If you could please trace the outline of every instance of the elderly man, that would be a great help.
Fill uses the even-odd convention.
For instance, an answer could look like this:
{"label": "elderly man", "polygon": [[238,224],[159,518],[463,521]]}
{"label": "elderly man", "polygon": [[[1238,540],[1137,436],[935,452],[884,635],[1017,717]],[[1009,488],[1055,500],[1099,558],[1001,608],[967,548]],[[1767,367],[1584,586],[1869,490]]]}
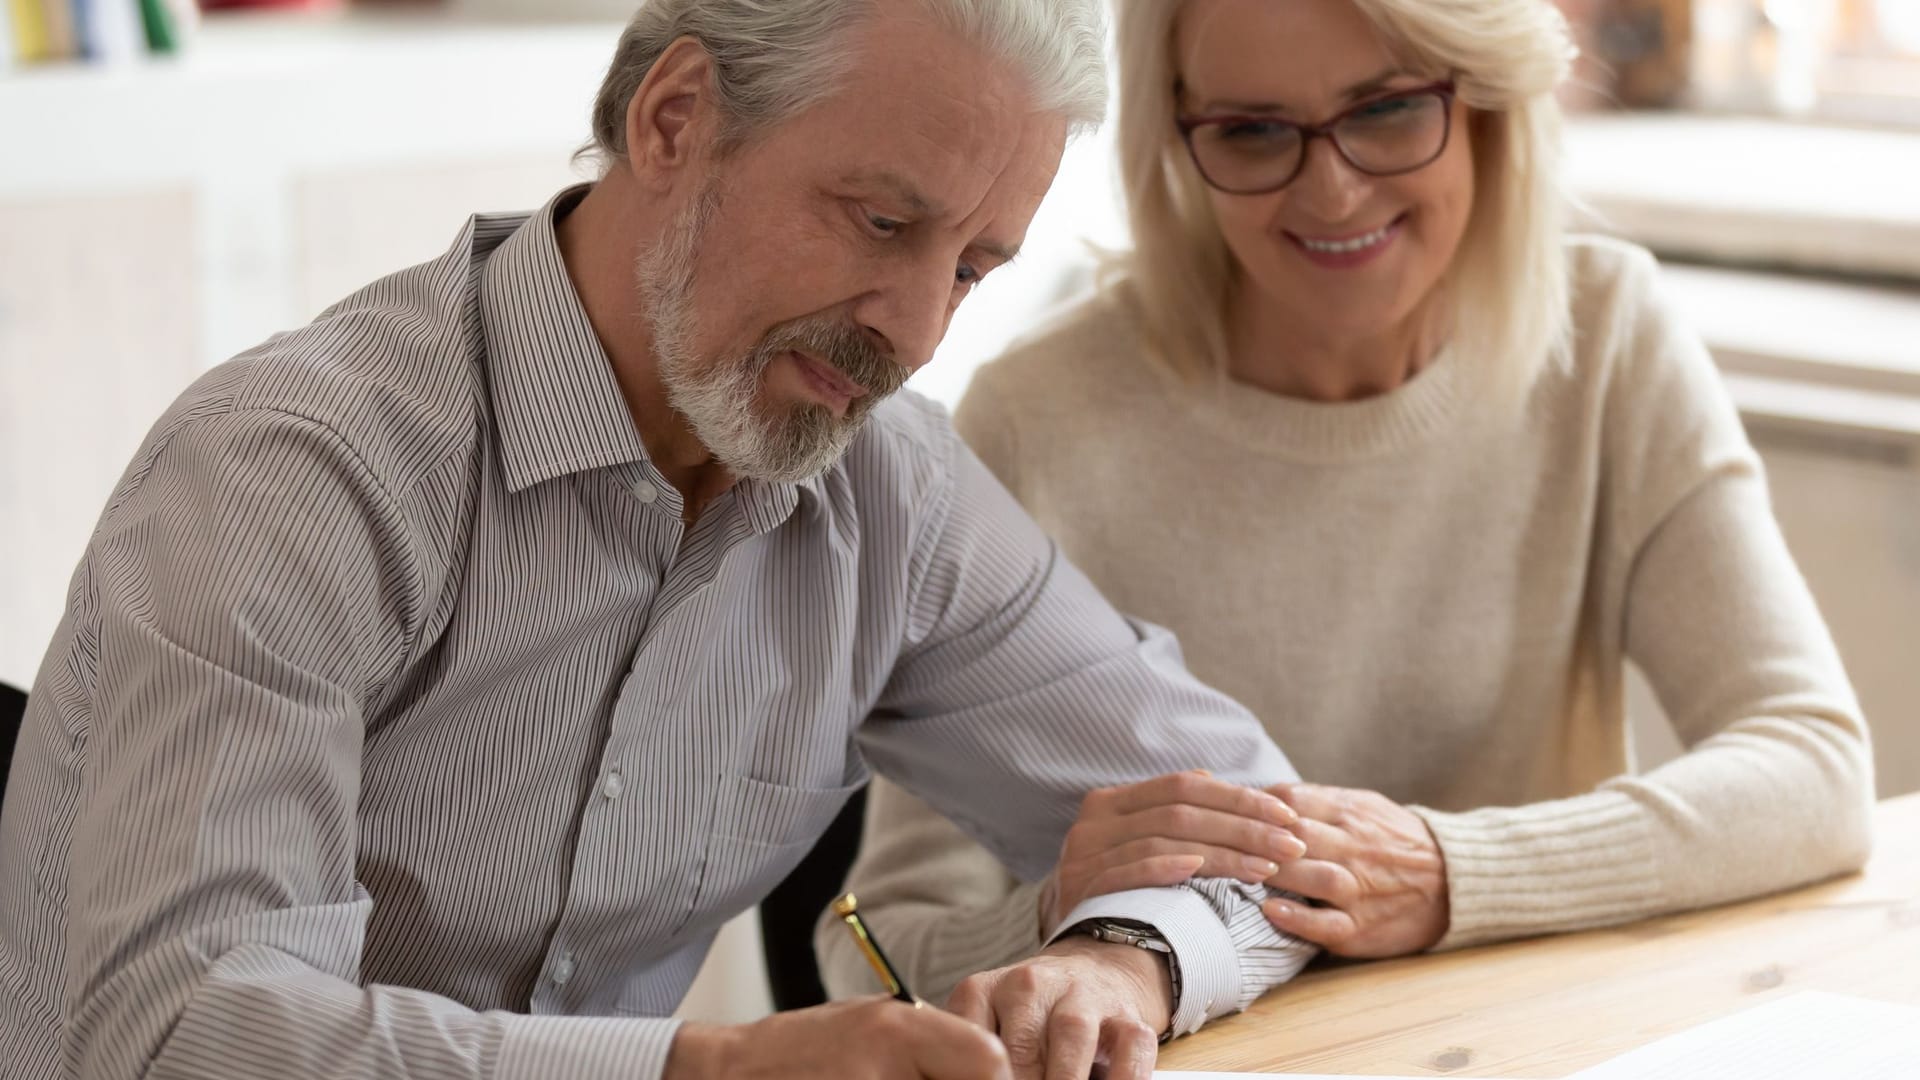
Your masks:
{"label": "elderly man", "polygon": [[[1199,764],[1251,785],[1291,773],[1248,714],[1190,679],[1166,635],[1116,616],[965,451],[934,407],[895,390],[932,352],[960,300],[1017,249],[1071,133],[1102,113],[1101,34],[1095,0],[652,0],[627,29],[593,114],[605,175],[529,215],[475,217],[443,257],[385,279],[204,377],[159,422],[104,510],[32,697],[0,838],[0,1057],[13,1075],[129,1078],[260,1076],[621,1077],[1086,1074],[1098,1056],[1118,1075],[1145,1077],[1158,1034],[1191,1030],[1293,973],[1306,955],[1260,916],[1261,889],[1213,878],[1089,899],[1042,956],[969,982],[955,1015],[877,998],[780,1015],[736,1029],[667,1020],[721,924],[778,882],[873,766],[953,816],[1024,875],[1044,873],[1087,790]],[[1279,801],[1249,790],[1243,814],[1285,821]]]}

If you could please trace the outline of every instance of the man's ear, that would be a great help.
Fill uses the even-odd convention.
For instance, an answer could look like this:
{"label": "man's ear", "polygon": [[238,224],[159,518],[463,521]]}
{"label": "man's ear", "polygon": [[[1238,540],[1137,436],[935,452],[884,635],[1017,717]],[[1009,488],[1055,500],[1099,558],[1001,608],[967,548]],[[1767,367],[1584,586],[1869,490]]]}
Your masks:
{"label": "man's ear", "polygon": [[706,154],[717,135],[719,116],[712,90],[713,60],[696,38],[686,35],[674,41],[656,60],[629,102],[625,122],[628,168],[643,185],[670,185],[689,162]]}

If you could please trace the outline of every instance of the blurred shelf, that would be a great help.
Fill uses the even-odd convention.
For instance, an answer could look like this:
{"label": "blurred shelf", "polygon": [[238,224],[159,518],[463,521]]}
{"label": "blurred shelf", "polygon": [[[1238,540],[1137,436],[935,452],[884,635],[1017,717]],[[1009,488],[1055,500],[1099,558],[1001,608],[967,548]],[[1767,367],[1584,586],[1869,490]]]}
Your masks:
{"label": "blurred shelf", "polygon": [[1794,269],[1920,279],[1920,133],[1689,114],[1578,115],[1568,126],[1569,180],[1574,193],[1597,214],[1602,227],[1672,256]]}
{"label": "blurred shelf", "polygon": [[1663,284],[1724,369],[1745,374],[1824,384],[1856,391],[1897,393],[1920,399],[1920,286],[1875,284],[1669,262],[1663,268]]}
{"label": "blurred shelf", "polygon": [[198,181],[218,172],[275,173],[578,146],[588,135],[588,109],[620,32],[617,22],[502,22],[447,16],[335,14],[209,16],[184,54],[113,65],[54,65],[16,70],[0,81],[0,197],[119,190]]}

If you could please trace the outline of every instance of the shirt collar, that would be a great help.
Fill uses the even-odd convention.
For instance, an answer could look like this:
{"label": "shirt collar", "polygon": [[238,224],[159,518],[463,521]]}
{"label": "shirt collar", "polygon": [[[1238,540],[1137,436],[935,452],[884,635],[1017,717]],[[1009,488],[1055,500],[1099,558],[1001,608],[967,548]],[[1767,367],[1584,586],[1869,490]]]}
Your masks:
{"label": "shirt collar", "polygon": [[480,277],[479,304],[490,369],[489,387],[499,432],[504,473],[510,489],[516,492],[553,478],[585,470],[648,460],[645,450],[605,353],[569,280],[553,225],[589,190],[586,184],[564,190],[527,219],[488,256]]}
{"label": "shirt collar", "polygon": [[[633,465],[656,487],[672,512],[678,514],[680,500],[651,463],[607,357],[573,287],[560,252],[554,226],[590,189],[584,184],[565,189],[525,220],[489,254],[480,278],[480,309],[491,373],[490,392],[499,430],[504,474],[511,491],[518,492],[549,479],[591,469]],[[794,485],[740,479],[731,492],[750,531],[762,535],[789,519],[804,496],[815,507],[823,496],[818,476]],[[500,216],[482,215],[477,220],[479,236]]]}
{"label": "shirt collar", "polygon": [[814,477],[796,484],[779,484],[747,479],[739,480],[733,488],[743,516],[752,532],[757,535],[764,534],[779,526],[792,516],[804,493],[809,497],[809,503],[818,503],[820,478]]}

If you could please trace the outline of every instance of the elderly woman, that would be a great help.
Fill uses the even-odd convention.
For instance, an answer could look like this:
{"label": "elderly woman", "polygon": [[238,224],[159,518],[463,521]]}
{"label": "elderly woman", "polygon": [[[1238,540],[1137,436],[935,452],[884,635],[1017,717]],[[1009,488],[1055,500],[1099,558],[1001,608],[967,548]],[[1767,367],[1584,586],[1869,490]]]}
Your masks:
{"label": "elderly woman", "polygon": [[[1311,784],[1279,791],[1300,818],[1289,832],[1235,816],[1225,785],[1192,773],[1089,796],[1052,877],[1021,885],[956,829],[893,787],[877,786],[850,887],[915,989],[942,996],[966,974],[1026,956],[1083,897],[1205,873],[1268,881],[1306,900],[1269,904],[1276,926],[1343,956],[1387,956],[1609,924],[1766,893],[1860,867],[1868,852],[1872,783],[1868,733],[1828,632],[1772,518],[1761,468],[1704,348],[1663,299],[1655,260],[1630,244],[1564,233],[1557,91],[1571,53],[1564,22],[1546,0],[1134,0],[1120,4],[1120,154],[1135,246],[1093,298],[979,373],[957,415],[961,430],[986,463],[1120,608],[1177,631],[1193,670],[1254,708]],[[1688,751],[1662,767],[1634,774],[1623,703],[1627,662],[1643,669]],[[815,938],[835,995],[872,992],[872,976],[836,926]]]}

